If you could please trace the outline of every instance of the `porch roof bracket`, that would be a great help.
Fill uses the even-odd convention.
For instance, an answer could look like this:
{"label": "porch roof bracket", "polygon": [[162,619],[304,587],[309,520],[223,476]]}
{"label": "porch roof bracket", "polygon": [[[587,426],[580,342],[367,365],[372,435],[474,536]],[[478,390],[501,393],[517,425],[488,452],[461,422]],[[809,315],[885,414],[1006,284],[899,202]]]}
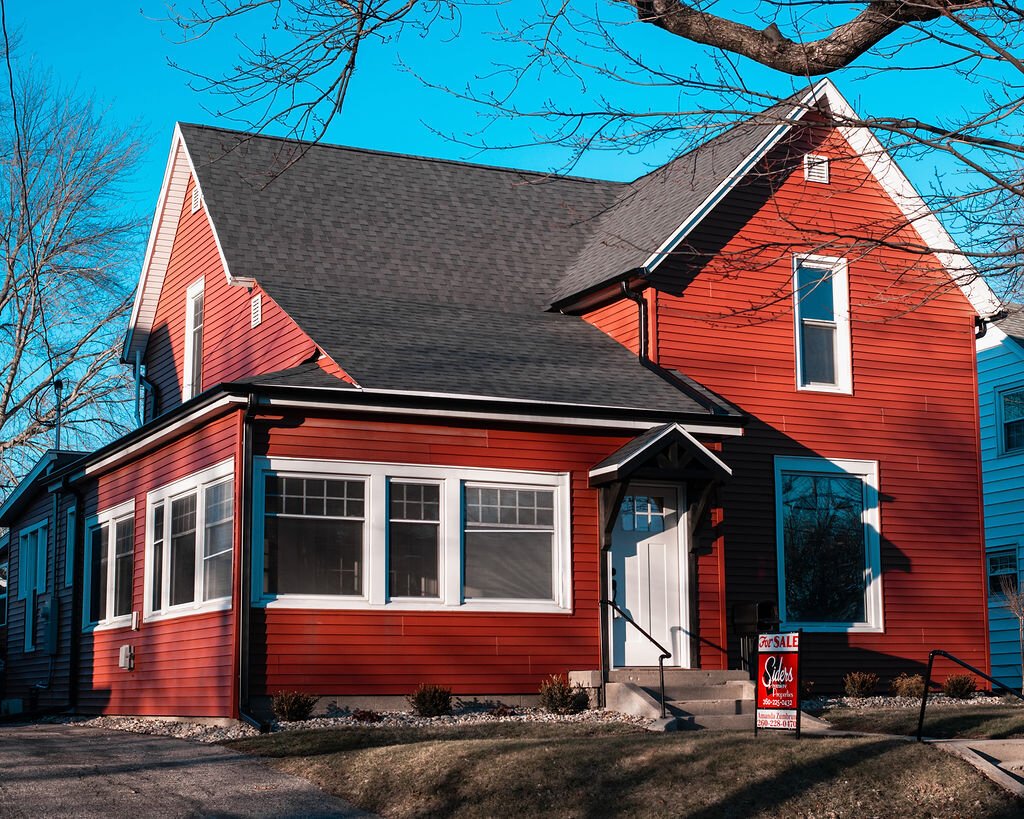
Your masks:
{"label": "porch roof bracket", "polygon": [[628,443],[589,470],[590,486],[597,487],[616,482],[625,482],[637,471],[657,462],[658,456],[670,449],[674,445],[688,457],[688,462],[697,464],[709,479],[726,480],[733,474],[731,468],[714,453],[677,423],[669,423],[651,429]]}

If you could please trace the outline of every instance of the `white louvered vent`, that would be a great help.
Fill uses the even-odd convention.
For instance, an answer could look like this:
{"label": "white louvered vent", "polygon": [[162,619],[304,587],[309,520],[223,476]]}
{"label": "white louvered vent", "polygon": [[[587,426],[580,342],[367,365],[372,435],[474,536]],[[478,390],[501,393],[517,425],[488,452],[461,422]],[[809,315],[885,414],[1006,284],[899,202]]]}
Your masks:
{"label": "white louvered vent", "polygon": [[257,293],[251,297],[251,327],[254,328],[260,325],[262,321],[262,293]]}
{"label": "white louvered vent", "polygon": [[191,203],[191,212],[196,213],[201,208],[201,193],[197,185],[192,188]]}
{"label": "white louvered vent", "polygon": [[829,184],[830,180],[829,169],[829,158],[821,155],[807,154],[804,158],[804,170],[805,180],[812,182],[824,184]]}

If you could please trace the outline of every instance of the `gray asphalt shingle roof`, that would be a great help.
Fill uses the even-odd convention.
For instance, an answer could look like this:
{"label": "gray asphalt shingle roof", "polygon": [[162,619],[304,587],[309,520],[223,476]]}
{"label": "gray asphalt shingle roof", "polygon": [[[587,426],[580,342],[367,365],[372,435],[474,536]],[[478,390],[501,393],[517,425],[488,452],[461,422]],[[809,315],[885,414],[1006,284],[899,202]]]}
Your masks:
{"label": "gray asphalt shingle roof", "polygon": [[705,414],[698,385],[674,384],[641,366],[635,355],[581,319],[548,310],[553,295],[626,272],[656,239],[659,245],[683,218],[682,214],[712,183],[706,176],[731,172],[753,137],[725,134],[698,157],[689,155],[631,185],[533,173],[323,145],[309,145],[200,126],[180,126],[231,273],[256,280],[318,344],[365,388],[495,397]]}

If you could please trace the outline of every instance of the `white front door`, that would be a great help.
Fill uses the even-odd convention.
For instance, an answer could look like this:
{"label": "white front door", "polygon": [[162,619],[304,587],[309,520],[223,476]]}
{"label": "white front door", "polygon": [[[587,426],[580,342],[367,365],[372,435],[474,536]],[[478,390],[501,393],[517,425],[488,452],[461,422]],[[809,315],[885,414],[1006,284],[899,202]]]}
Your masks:
{"label": "white front door", "polygon": [[[653,484],[631,484],[619,510],[612,537],[610,590],[614,601],[637,623],[673,654],[665,662],[666,666],[689,667],[689,641],[686,632],[686,567],[679,526],[680,493],[676,486]],[[657,665],[660,651],[622,617],[612,611],[610,632],[613,668]]]}

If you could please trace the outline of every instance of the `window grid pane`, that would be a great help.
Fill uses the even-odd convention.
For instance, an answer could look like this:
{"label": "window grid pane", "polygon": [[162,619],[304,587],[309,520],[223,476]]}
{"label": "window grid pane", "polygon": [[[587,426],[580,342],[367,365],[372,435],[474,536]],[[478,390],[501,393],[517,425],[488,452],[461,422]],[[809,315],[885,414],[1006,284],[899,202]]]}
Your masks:
{"label": "window grid pane", "polygon": [[549,490],[532,490],[466,486],[464,491],[467,528],[517,528],[528,527],[545,531],[553,530],[553,492]]}
{"label": "window grid pane", "polygon": [[170,597],[169,602],[171,606],[194,602],[195,596],[197,502],[196,494],[193,493],[171,501],[170,573]]}
{"label": "window grid pane", "polygon": [[1012,594],[1018,590],[1019,580],[1016,555],[1014,551],[1004,551],[988,555],[989,577],[989,594],[994,597],[1003,595],[1009,590]]}
{"label": "window grid pane", "polygon": [[390,508],[388,535],[388,594],[393,597],[435,598],[440,596],[439,572],[440,558],[440,487],[435,484],[390,481],[389,486]]}
{"label": "window grid pane", "polygon": [[270,514],[317,516],[362,520],[364,515],[365,486],[363,481],[288,477],[267,474],[265,481],[265,513]]}
{"label": "window grid pane", "polygon": [[164,504],[160,503],[154,507],[153,516],[153,533],[151,590],[152,594],[151,606],[154,611],[160,611],[163,607],[163,583],[164,539]]}
{"label": "window grid pane", "polygon": [[232,542],[233,528],[233,479],[207,487],[204,493],[205,533],[203,548],[203,600],[209,600],[230,596],[232,583],[231,575],[233,546]]}
{"label": "window grid pane", "polygon": [[112,615],[116,617],[130,614],[132,610],[134,533],[134,517],[118,521],[115,525],[114,603]]}
{"label": "window grid pane", "polygon": [[1004,434],[1004,451],[1009,452],[1024,448],[1024,390],[1002,394],[1002,415]]}

